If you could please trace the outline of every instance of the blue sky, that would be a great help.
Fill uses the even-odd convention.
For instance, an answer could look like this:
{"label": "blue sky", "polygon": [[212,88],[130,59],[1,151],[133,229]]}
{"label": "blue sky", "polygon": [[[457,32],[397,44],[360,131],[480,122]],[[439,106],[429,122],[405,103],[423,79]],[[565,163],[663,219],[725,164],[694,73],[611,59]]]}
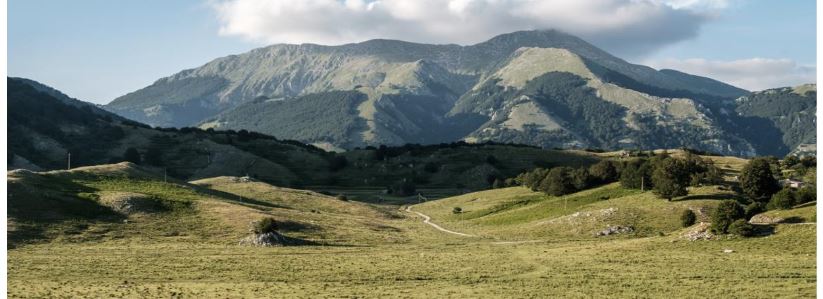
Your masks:
{"label": "blue sky", "polygon": [[[378,5],[362,0],[320,0],[305,2],[278,0],[194,0],[164,1],[152,0],[130,1],[82,0],[65,1],[41,0],[8,0],[8,75],[31,78],[54,87],[76,98],[97,103],[106,103],[119,96],[146,86],[158,79],[226,55],[241,53],[260,46],[279,42],[337,44],[376,38],[395,38],[421,42],[472,44],[500,33],[522,29],[557,28],[582,37],[627,60],[660,68],[672,68],[711,77],[749,89],[759,89],[814,81],[816,77],[815,0],[782,1],[688,0],[596,0],[591,1],[387,0]],[[632,12],[628,15],[614,14],[617,10]]]}

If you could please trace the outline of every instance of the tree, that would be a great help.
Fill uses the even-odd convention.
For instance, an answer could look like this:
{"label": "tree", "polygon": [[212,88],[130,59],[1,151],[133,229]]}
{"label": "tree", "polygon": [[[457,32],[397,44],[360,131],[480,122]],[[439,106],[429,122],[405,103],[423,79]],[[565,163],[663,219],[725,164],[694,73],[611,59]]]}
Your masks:
{"label": "tree", "polygon": [[253,224],[252,229],[253,233],[257,234],[276,233],[277,227],[276,221],[272,217],[267,217],[258,221]]}
{"label": "tree", "polygon": [[670,200],[674,197],[679,196],[687,195],[687,187],[689,183],[689,174],[686,163],[682,160],[671,158],[667,158],[655,165],[652,175],[652,179],[654,192],[663,198]]}
{"label": "tree", "polygon": [[773,195],[770,201],[768,202],[767,207],[769,210],[780,209],[789,209],[793,207],[796,203],[796,196],[795,191],[789,188],[784,188]]}
{"label": "tree", "polygon": [[416,190],[416,185],[415,187],[414,183],[409,180],[405,179],[404,179],[400,181],[391,186],[390,191],[395,194],[403,196],[407,196],[412,195],[414,194]]}
{"label": "tree", "polygon": [[716,233],[721,234],[727,233],[729,225],[736,220],[744,217],[744,211],[740,205],[734,200],[722,200],[712,214],[711,220],[712,218],[711,230]]}
{"label": "tree", "polygon": [[785,157],[783,161],[782,162],[783,167],[786,168],[790,168],[795,165],[799,163],[800,163],[800,159],[796,156],[792,155],[788,155],[790,156]]}
{"label": "tree", "polygon": [[486,164],[495,165],[498,161],[496,157],[492,155],[488,155],[485,159]]}
{"label": "tree", "polygon": [[145,159],[144,159],[147,164],[154,166],[163,166],[162,152],[159,148],[155,147],[151,147],[149,148],[148,148],[145,155]]}
{"label": "tree", "polygon": [[340,170],[344,168],[348,165],[348,162],[345,156],[341,155],[335,155],[330,159],[329,160],[329,170],[333,172],[339,171]]}
{"label": "tree", "polygon": [[731,223],[728,228],[728,233],[729,233],[745,237],[749,237],[754,235],[754,227],[745,220],[743,219],[738,219]]}
{"label": "tree", "polygon": [[126,161],[131,162],[137,164],[141,164],[141,158],[140,154],[135,148],[131,147],[128,147],[124,153],[123,158]]}
{"label": "tree", "polygon": [[644,160],[628,162],[620,173],[620,183],[624,188],[635,189],[641,189],[647,190],[652,187],[651,174],[651,167],[649,161]]}
{"label": "tree", "polygon": [[596,179],[601,183],[605,183],[612,182],[618,179],[618,173],[615,166],[613,162],[608,160],[602,160],[597,163],[591,166],[590,165],[589,173]]}
{"label": "tree", "polygon": [[766,211],[766,206],[764,203],[758,202],[753,202],[748,205],[744,208],[745,219],[750,219],[754,216],[765,211]]}
{"label": "tree", "polygon": [[556,167],[551,169],[542,182],[541,180],[539,190],[555,196],[564,195],[575,191],[570,174],[572,169],[568,167]]}
{"label": "tree", "polygon": [[685,209],[681,215],[681,223],[682,227],[688,227],[693,225],[696,221],[696,215],[692,210],[688,209]]}
{"label": "tree", "polygon": [[796,203],[799,204],[810,202],[816,200],[816,190],[815,186],[808,186],[801,188],[797,193],[796,199]]}
{"label": "tree", "polygon": [[773,194],[777,192],[779,188],[770,166],[770,160],[766,158],[754,158],[746,164],[741,172],[740,179],[740,186],[744,194],[753,200],[758,201],[765,201]]}
{"label": "tree", "polygon": [[431,173],[435,173],[438,172],[439,168],[439,167],[436,163],[432,162],[426,162],[424,165],[424,171]]}
{"label": "tree", "polygon": [[589,170],[583,167],[575,169],[571,172],[571,178],[573,186],[577,190],[584,190],[594,185],[594,177],[590,175]]}
{"label": "tree", "polygon": [[504,186],[504,182],[498,178],[495,178],[492,185],[492,188],[495,189],[503,188]]}

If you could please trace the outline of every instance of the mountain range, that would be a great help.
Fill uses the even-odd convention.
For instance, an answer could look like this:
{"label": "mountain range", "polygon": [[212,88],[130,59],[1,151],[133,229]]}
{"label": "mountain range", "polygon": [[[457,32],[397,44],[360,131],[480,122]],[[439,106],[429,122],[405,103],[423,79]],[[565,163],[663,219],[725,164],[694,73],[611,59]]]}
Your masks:
{"label": "mountain range", "polygon": [[[146,87],[113,100],[105,109],[127,118],[158,127],[194,127],[255,131],[286,139],[294,139],[328,149],[350,149],[374,145],[433,144],[463,140],[469,142],[491,141],[563,148],[644,149],[686,147],[730,155],[784,155],[807,143],[815,131],[806,120],[792,122],[780,120],[783,115],[768,115],[746,108],[747,99],[757,98],[756,94],[718,81],[671,70],[657,70],[620,59],[574,36],[553,30],[506,33],[475,45],[432,45],[390,40],[375,40],[337,46],[279,44],[217,59],[197,68],[182,71]],[[780,93],[797,99],[799,110],[790,112],[814,117],[816,90],[811,86],[810,93]]]}

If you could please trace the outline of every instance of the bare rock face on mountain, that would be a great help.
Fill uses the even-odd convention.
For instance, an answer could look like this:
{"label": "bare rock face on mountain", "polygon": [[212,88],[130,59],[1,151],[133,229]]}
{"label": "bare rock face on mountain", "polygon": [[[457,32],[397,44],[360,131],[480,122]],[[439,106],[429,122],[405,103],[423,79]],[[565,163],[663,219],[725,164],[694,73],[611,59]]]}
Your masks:
{"label": "bare rock face on mountain", "polygon": [[756,127],[768,137],[782,138],[784,133],[770,120],[738,113],[736,98],[748,95],[747,91],[710,79],[670,70],[656,70],[617,58],[574,36],[551,30],[517,32],[498,36],[485,42],[470,46],[421,44],[390,40],[376,40],[338,46],[279,44],[217,59],[198,68],[183,71],[116,99],[105,108],[126,117],[156,126],[199,126],[208,128],[258,131],[278,137],[334,147],[349,148],[383,144],[394,145],[409,143],[429,144],[462,140],[511,142],[550,147],[640,148],[687,147],[734,155],[785,154],[791,146],[772,146],[774,140],[742,133]]}

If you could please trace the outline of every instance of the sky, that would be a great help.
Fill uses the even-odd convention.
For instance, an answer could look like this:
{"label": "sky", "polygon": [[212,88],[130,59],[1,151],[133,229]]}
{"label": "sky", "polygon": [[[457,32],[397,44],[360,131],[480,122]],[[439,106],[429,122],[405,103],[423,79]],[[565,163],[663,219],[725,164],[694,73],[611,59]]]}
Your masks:
{"label": "sky", "polygon": [[311,43],[335,45],[377,38],[386,38],[428,43],[474,44],[500,34],[518,30],[557,29],[576,35],[621,58],[656,68],[671,68],[716,79],[745,89],[754,90],[816,82],[816,9],[814,0],[775,1],[771,0],[368,0],[79,0],[65,1],[43,0],[8,0],[8,71],[10,76],[25,77],[42,82],[78,99],[103,104],[182,70],[199,66],[219,57],[240,53],[273,43]]}

